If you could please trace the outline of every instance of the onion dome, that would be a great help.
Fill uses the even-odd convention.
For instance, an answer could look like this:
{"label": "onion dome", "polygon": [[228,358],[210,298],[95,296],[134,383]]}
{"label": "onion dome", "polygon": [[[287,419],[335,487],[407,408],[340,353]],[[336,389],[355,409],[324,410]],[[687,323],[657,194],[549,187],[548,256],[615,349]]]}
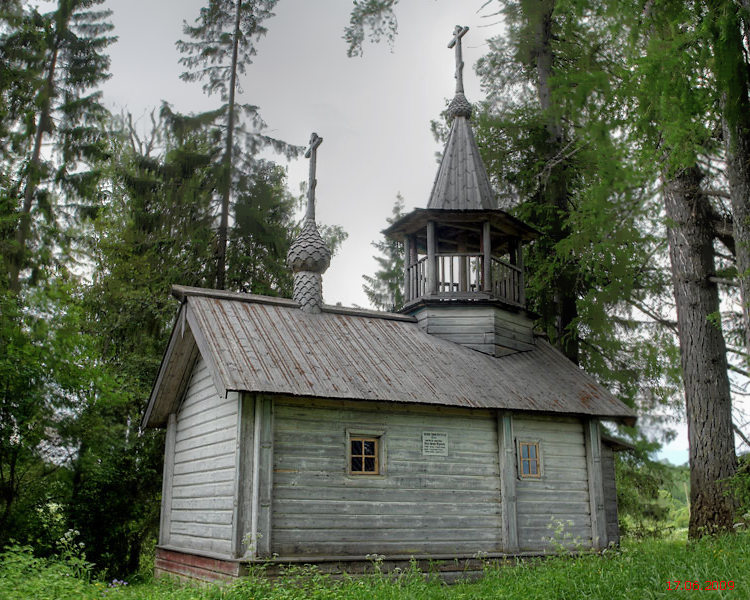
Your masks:
{"label": "onion dome", "polygon": [[302,230],[289,249],[287,256],[287,264],[294,273],[305,271],[321,274],[325,272],[330,264],[331,254],[319,232],[314,219],[306,218]]}
{"label": "onion dome", "polygon": [[457,117],[461,117],[470,118],[472,114],[472,106],[462,92],[457,92],[449,105],[447,112],[449,120]]}

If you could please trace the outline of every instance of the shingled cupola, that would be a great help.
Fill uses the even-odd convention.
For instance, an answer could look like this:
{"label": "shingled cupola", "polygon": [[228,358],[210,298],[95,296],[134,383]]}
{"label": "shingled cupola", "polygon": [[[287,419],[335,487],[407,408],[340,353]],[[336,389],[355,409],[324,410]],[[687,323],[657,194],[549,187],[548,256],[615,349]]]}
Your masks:
{"label": "shingled cupola", "polygon": [[322,291],[322,275],[330,265],[331,253],[318,231],[315,220],[315,211],[316,165],[317,149],[324,140],[315,133],[312,133],[309,147],[305,154],[310,161],[307,204],[307,208],[302,230],[290,247],[287,256],[287,264],[294,274],[293,293],[293,299],[300,303],[300,307],[303,311],[311,313],[320,313],[323,304]]}
{"label": "shingled cupola", "polygon": [[427,332],[485,353],[498,356],[534,348],[531,316],[525,310],[524,275],[521,245],[538,237],[537,231],[496,206],[496,200],[470,125],[472,107],[463,93],[461,38],[468,32],[468,27],[456,26],[449,48],[455,48],[456,64],[456,93],[448,108],[448,117],[451,123],[449,135],[426,209],[416,209],[391,225],[383,234],[403,243],[405,251],[404,286],[405,305],[402,312],[414,315]]}

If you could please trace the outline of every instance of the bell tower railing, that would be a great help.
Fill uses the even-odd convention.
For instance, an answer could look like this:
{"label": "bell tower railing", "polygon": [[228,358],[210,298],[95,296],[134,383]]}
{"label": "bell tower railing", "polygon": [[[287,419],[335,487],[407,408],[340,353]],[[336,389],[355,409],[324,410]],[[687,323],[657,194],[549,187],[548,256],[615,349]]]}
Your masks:
{"label": "bell tower railing", "polygon": [[[424,256],[405,268],[405,302],[409,303],[423,297],[443,299],[458,298],[470,299],[471,297],[498,299],[509,304],[524,307],[525,303],[523,268],[495,257],[490,257],[490,269],[485,270],[485,258],[483,254],[457,252],[435,254],[435,290],[429,290],[429,256]],[[489,282],[485,281],[489,276]]]}

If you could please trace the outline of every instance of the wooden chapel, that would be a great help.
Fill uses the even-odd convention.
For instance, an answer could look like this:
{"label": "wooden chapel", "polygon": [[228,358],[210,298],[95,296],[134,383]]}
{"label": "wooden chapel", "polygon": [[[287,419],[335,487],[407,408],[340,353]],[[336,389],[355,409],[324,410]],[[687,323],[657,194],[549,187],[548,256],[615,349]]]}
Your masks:
{"label": "wooden chapel", "polygon": [[[359,572],[368,568],[372,555],[382,556],[386,566],[396,567],[410,560],[437,562],[442,571],[462,570],[479,555],[485,558],[545,554],[560,541],[598,550],[618,541],[613,452],[623,446],[601,434],[600,420],[634,423],[635,413],[533,331],[533,316],[525,309],[523,247],[540,235],[531,227],[498,208],[471,129],[471,107],[463,92],[461,39],[468,29],[457,27],[449,47],[456,48],[457,89],[449,108],[450,132],[427,207],[410,212],[384,232],[405,245],[404,308],[397,314],[325,305],[321,279],[332,258],[315,224],[315,162],[322,139],[313,133],[309,150],[310,181],[305,222],[286,259],[294,274],[294,299],[174,286],[180,309],[143,420],[144,427],[167,427],[160,531],[156,573],[209,580],[239,577],[253,564],[313,563],[329,570]],[[561,527],[570,535],[563,540],[552,540]]]}

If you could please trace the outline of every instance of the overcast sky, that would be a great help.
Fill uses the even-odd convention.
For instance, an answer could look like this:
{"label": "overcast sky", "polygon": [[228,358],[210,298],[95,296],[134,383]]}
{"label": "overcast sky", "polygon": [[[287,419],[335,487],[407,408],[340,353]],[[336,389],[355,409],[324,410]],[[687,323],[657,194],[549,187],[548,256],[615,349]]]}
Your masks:
{"label": "overcast sky", "polygon": [[[258,45],[258,55],[241,81],[243,90],[238,101],[258,105],[271,135],[298,145],[306,145],[313,130],[325,139],[318,153],[317,220],[322,223],[343,225],[349,236],[324,276],[325,302],[369,306],[362,288],[362,275],[376,271],[371,242],[378,240],[399,192],[404,196],[407,208],[425,207],[437,168],[436,155],[441,149],[430,132],[430,120],[437,118],[454,92],[455,53],[447,48],[456,24],[468,25],[472,30],[464,37],[465,87],[470,102],[481,99],[479,83],[472,66],[487,49],[485,39],[501,30],[497,17],[490,17],[488,9],[477,15],[484,0],[410,0],[397,5],[399,32],[392,52],[387,43],[365,46],[362,58],[348,58],[342,37],[352,4],[350,0],[279,0],[275,16],[267,22],[268,34]],[[203,95],[200,83],[182,83],[175,41],[182,37],[182,21],[194,22],[203,0],[108,0],[119,41],[110,48],[112,77],[103,87],[106,102],[116,110],[125,108],[138,117],[165,100],[182,112],[197,112],[218,106],[221,99]],[[288,163],[289,187],[296,194],[307,177],[308,161],[301,159]]]}

